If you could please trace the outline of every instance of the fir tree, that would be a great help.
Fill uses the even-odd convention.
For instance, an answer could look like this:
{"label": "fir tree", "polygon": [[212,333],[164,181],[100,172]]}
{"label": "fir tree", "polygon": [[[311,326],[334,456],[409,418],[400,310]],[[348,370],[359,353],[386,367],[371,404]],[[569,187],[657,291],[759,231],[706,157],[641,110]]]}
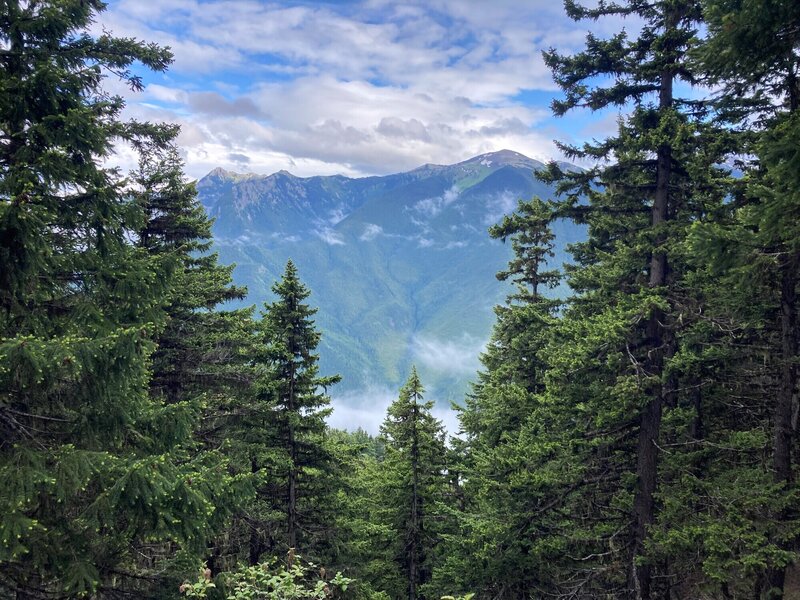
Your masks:
{"label": "fir tree", "polygon": [[[253,308],[225,310],[224,303],[244,299],[246,290],[232,284],[233,266],[220,266],[216,253],[211,253],[211,221],[198,201],[195,185],[184,181],[183,164],[174,145],[177,128],[166,129],[166,146],[144,149],[129,192],[144,213],[145,223],[138,236],[138,244],[155,256],[169,256],[177,265],[165,302],[166,322],[158,336],[156,349],[152,357],[151,394],[175,411],[185,411],[195,416],[194,420],[176,419],[170,423],[175,427],[191,425],[191,429],[177,432],[191,450],[193,459],[211,478],[215,473],[217,481],[212,490],[215,512],[208,525],[216,532],[221,531],[231,513],[237,510],[250,490],[245,477],[230,477],[226,458],[219,449],[224,448],[230,416],[248,396],[248,390],[253,376],[249,361],[253,343]],[[221,566],[221,555],[229,549],[218,540],[208,549],[195,548],[195,560],[206,560],[214,575]],[[187,573],[178,571],[175,575],[182,580]],[[154,570],[164,572],[164,565],[158,564]],[[196,566],[183,558],[186,568]]]}
{"label": "fir tree", "polygon": [[144,211],[146,223],[139,233],[139,245],[156,255],[168,255],[177,260],[179,266],[171,283],[166,326],[159,336],[157,349],[153,358],[153,372],[151,383],[154,393],[163,395],[167,402],[173,403],[247,384],[243,377],[247,333],[250,333],[252,309],[224,310],[225,303],[244,299],[247,289],[232,284],[233,265],[225,266],[218,264],[218,254],[209,252],[212,244],[211,222],[198,200],[195,185],[184,181],[183,162],[171,141],[165,148],[149,149],[141,158],[139,168],[135,173],[133,194],[136,202]]}
{"label": "fir tree", "polygon": [[[384,479],[378,501],[381,507],[377,516],[378,521],[388,525],[394,539],[390,546],[405,581],[405,595],[412,600],[426,597],[425,586],[431,579],[434,562],[434,548],[438,542],[435,519],[446,483],[444,469],[446,452],[442,425],[430,414],[434,404],[423,400],[424,390],[414,367],[406,384],[401,388],[399,398],[389,406],[381,431],[386,440],[386,458],[382,466]],[[399,590],[393,590],[393,597],[400,598]]]}
{"label": "fir tree", "polygon": [[[797,456],[795,409],[798,390],[798,280],[800,276],[800,230],[797,225],[800,214],[800,165],[796,151],[800,132],[800,7],[794,2],[709,0],[704,4],[709,33],[707,41],[697,54],[710,82],[724,89],[717,102],[734,127],[744,129],[746,143],[742,148],[744,177],[736,186],[727,221],[698,229],[698,237],[706,243],[698,245],[698,253],[715,262],[717,272],[729,282],[730,300],[717,317],[737,324],[738,334],[735,341],[742,368],[732,373],[730,379],[739,383],[747,402],[748,418],[733,428],[754,436],[768,427],[772,428],[771,453],[772,487],[765,479],[755,488],[762,492],[760,501],[768,513],[747,516],[739,522],[747,523],[759,540],[727,563],[738,565],[760,554],[759,564],[766,566],[763,582],[756,580],[753,593],[779,598],[784,596],[786,566],[797,559],[797,540],[800,535],[800,516],[795,509],[799,491],[795,483]],[[743,457],[743,472],[747,472],[747,458]]]}
{"label": "fir tree", "polygon": [[[552,487],[553,510],[566,511],[586,526],[560,532],[571,546],[561,557],[575,560],[564,575],[563,591],[585,597],[602,591],[624,597],[648,598],[664,596],[676,576],[668,564],[657,564],[650,551],[650,532],[657,518],[661,445],[675,435],[671,410],[691,404],[674,358],[681,353],[681,337],[693,304],[685,258],[685,245],[690,224],[720,209],[726,190],[728,172],[718,167],[735,145],[732,137],[711,120],[708,104],[676,95],[676,83],[693,84],[699,76],[687,56],[696,45],[701,12],[697,0],[644,3],[633,1],[587,9],[567,1],[567,14],[576,19],[634,15],[643,20],[641,30],[634,40],[623,32],[603,41],[590,34],[584,51],[569,57],[551,51],[544,55],[566,97],[552,104],[558,116],[576,108],[631,107],[630,116],[620,120],[618,135],[578,148],[562,146],[568,156],[603,161],[588,170],[565,172],[552,163],[546,180],[558,182],[562,214],[589,226],[588,240],[573,247],[576,265],[569,270],[569,283],[577,293],[565,310],[557,344],[548,352],[547,401],[554,409],[539,426],[560,427],[559,435],[544,434],[542,448],[562,435],[575,455],[554,457],[553,464],[566,459],[571,465],[561,483]],[[659,569],[659,586],[654,587],[654,573]],[[665,430],[665,411],[670,428]]]}
{"label": "fir tree", "polygon": [[496,386],[516,386],[523,394],[542,392],[546,367],[542,361],[541,351],[546,342],[546,331],[560,302],[541,295],[547,290],[551,290],[559,284],[560,276],[557,271],[547,269],[546,261],[553,257],[554,237],[548,226],[553,216],[552,208],[538,198],[527,202],[520,201],[516,211],[488,230],[494,239],[511,239],[514,254],[507,268],[496,275],[500,281],[512,280],[516,291],[508,297],[506,305],[495,307],[497,318],[492,338],[482,358],[485,371],[479,374],[479,380],[461,415],[462,429],[470,435],[484,438],[481,443],[486,448],[496,447],[504,434],[513,436],[519,429],[529,410],[525,402],[521,405],[493,405],[492,397],[499,397]]}
{"label": "fir tree", "polygon": [[208,529],[213,484],[180,446],[193,415],[163,405],[148,395],[150,356],[165,321],[164,303],[177,265],[173,256],[155,255],[130,243],[141,225],[141,210],[124,190],[118,171],[101,166],[117,142],[125,140],[141,149],[162,144],[168,135],[163,127],[120,120],[123,100],[102,91],[102,80],[109,72],[139,90],[142,81],[128,70],[137,61],[154,70],[163,70],[171,60],[169,52],[156,46],[104,34],[95,39],[84,32],[104,5],[101,1],[25,2],[11,0],[0,5],[0,132],[0,342],[0,511],[0,594],[14,597],[108,596],[140,579],[134,569],[141,552],[167,541],[186,547],[202,544]]}
{"label": "fir tree", "polygon": [[335,456],[327,442],[325,418],[331,413],[326,389],[340,380],[339,376],[319,377],[318,356],[314,353],[322,336],[314,327],[313,316],[317,311],[304,302],[311,292],[300,281],[295,265],[289,260],[281,280],[272,287],[277,299],[265,306],[262,319],[257,328],[262,343],[256,353],[256,363],[261,372],[257,376],[253,416],[259,418],[259,423],[249,423],[245,426],[253,430],[247,434],[259,437],[250,452],[252,472],[262,475],[264,485],[259,496],[269,493],[265,506],[281,515],[285,525],[285,536],[278,536],[267,548],[263,544],[263,533],[256,530],[270,525],[266,522],[256,523],[250,549],[250,561],[254,565],[265,550],[275,551],[274,541],[311,557],[323,547],[334,521],[326,511],[326,496],[335,495],[338,466]]}
{"label": "fir tree", "polygon": [[[549,227],[553,214],[552,207],[538,199],[519,203],[517,210],[489,230],[492,237],[511,240],[514,254],[506,270],[496,276],[501,280],[511,279],[517,287],[504,306],[496,307],[497,320],[491,341],[481,360],[485,368],[459,416],[466,439],[467,456],[464,465],[466,506],[461,515],[462,535],[448,537],[452,548],[448,553],[451,571],[469,572],[462,585],[465,590],[481,590],[497,598],[518,598],[530,592],[541,578],[541,558],[534,550],[538,524],[529,517],[540,499],[533,491],[530,480],[541,475],[527,472],[531,456],[525,431],[543,392],[547,368],[545,351],[557,321],[555,313],[560,301],[543,297],[541,292],[558,286],[559,272],[546,269],[546,262],[553,257],[553,235]],[[468,568],[458,567],[466,553]]]}

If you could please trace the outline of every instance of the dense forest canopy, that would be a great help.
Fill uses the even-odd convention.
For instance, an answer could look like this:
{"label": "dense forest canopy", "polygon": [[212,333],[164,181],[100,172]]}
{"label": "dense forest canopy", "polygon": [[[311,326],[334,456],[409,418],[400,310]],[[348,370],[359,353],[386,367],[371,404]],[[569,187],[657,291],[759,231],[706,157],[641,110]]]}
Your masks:
{"label": "dense forest canopy", "polygon": [[[486,234],[510,243],[514,257],[497,277],[516,286],[504,305],[497,306],[494,331],[471,390],[459,409],[460,435],[447,438],[415,368],[389,408],[379,436],[327,427],[334,374],[320,373],[314,301],[292,260],[261,311],[225,307],[247,295],[212,251],[211,224],[184,175],[174,125],[123,119],[124,100],[104,90],[109,77],[141,90],[140,68],[166,70],[172,54],[155,44],[87,32],[106,7],[100,0],[0,1],[0,583],[0,596],[19,600],[75,598],[314,598],[415,599],[624,598],[791,598],[800,595],[800,489],[798,485],[798,280],[800,276],[800,3],[793,0],[676,0],[564,3],[568,16],[588,24],[608,17],[633,16],[641,26],[635,35],[587,36],[584,51],[571,55],[551,49],[544,58],[563,94],[552,106],[555,115],[617,107],[624,113],[613,136],[560,150],[588,167],[568,170],[555,161],[537,176],[558,189],[554,198],[524,198]],[[587,229],[564,269],[553,268],[554,222],[570,220]],[[136,150],[140,165],[129,174],[108,166],[107,158],[123,143]],[[567,284],[570,294],[556,301],[548,291]]]}

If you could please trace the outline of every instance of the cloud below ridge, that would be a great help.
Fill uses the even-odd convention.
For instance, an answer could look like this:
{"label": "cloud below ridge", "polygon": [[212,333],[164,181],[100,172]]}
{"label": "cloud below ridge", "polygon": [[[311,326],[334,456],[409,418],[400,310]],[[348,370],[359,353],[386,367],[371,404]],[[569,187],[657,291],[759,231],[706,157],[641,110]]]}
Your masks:
{"label": "cloud below ridge", "polygon": [[[333,411],[327,422],[331,427],[352,431],[359,427],[373,435],[378,435],[381,425],[385,419],[388,406],[399,396],[399,390],[393,390],[386,386],[371,384],[361,389],[333,395],[332,400]],[[425,400],[434,400],[433,416],[441,422],[450,436],[456,435],[460,427],[456,413],[452,408],[436,403],[434,398],[426,395]]]}
{"label": "cloud below ridge", "polygon": [[413,340],[412,352],[414,359],[419,365],[436,372],[454,375],[468,375],[476,373],[480,367],[480,353],[484,350],[486,342],[465,334],[459,340],[445,339],[440,339],[429,336],[416,336]]}

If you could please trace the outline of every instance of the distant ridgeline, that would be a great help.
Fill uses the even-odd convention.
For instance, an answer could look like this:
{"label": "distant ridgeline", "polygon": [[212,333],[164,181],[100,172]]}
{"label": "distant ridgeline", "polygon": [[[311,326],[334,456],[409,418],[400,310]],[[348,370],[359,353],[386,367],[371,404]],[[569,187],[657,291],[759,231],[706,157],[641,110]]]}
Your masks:
{"label": "distant ridgeline", "polygon": [[[322,373],[340,373],[343,377],[338,393],[377,387],[397,389],[407,377],[412,363],[417,365],[430,397],[441,401],[460,400],[479,367],[478,356],[490,333],[494,318],[492,307],[503,301],[510,288],[494,276],[505,267],[511,253],[509,245],[490,239],[486,229],[515,208],[518,199],[551,198],[552,188],[536,180],[533,172],[545,165],[515,152],[502,150],[448,166],[426,165],[406,173],[354,179],[341,176],[296,177],[283,170],[270,176],[240,175],[217,168],[198,182],[199,197],[214,221],[215,244],[223,263],[236,263],[234,279],[249,289],[248,303],[260,303],[271,298],[270,285],[279,277],[289,257],[297,264],[301,277],[312,291],[311,304],[320,307],[316,322],[323,335],[320,351]],[[581,230],[571,223],[556,223],[557,255],[554,262],[559,268],[565,259],[565,246],[583,236]]]}

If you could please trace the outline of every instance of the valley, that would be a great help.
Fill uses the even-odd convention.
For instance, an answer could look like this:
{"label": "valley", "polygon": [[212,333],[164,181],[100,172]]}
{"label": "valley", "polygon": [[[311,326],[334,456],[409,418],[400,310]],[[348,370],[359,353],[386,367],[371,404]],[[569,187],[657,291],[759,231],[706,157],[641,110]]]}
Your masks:
{"label": "valley", "polygon": [[[489,237],[487,228],[515,209],[517,200],[552,196],[552,190],[535,178],[534,172],[545,165],[511,150],[484,154],[454,165],[425,165],[407,173],[358,179],[337,176],[298,178],[284,171],[266,176],[231,173],[217,168],[197,183],[199,198],[214,220],[215,247],[223,263],[235,263],[234,280],[250,290],[244,304],[259,304],[271,299],[270,285],[279,277],[288,258],[292,258],[311,291],[310,303],[320,309],[315,320],[324,333],[320,347],[321,372],[344,377],[332,392],[344,425],[354,419],[374,431],[386,406],[415,364],[429,395],[442,411],[462,400],[480,365],[478,356],[488,341],[495,316],[492,307],[503,302],[511,287],[495,278],[511,256],[510,246]],[[557,222],[554,227],[557,238],[556,266],[565,260],[565,246],[581,237],[576,225]]]}

